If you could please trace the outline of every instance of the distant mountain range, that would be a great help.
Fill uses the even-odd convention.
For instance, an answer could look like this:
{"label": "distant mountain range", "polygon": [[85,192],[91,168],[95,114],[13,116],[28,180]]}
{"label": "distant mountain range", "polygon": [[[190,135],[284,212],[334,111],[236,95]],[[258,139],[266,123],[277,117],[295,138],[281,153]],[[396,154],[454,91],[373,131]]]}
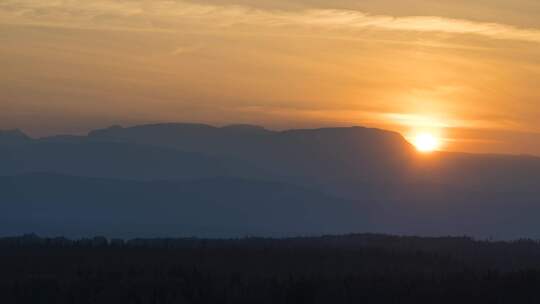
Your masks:
{"label": "distant mountain range", "polygon": [[273,131],[256,126],[236,125],[221,128],[200,124],[156,124],[125,128],[117,126],[91,132],[86,136],[58,136],[34,139],[17,130],[0,132],[0,189],[0,204],[5,211],[0,226],[0,234],[29,232],[83,235],[89,233],[128,235],[132,232],[147,235],[203,235],[220,236],[253,234],[268,235],[283,235],[356,232],[380,232],[428,235],[451,234],[506,238],[523,237],[540,237],[540,224],[535,223],[540,211],[540,158],[524,156],[486,155],[441,152],[421,156],[399,133],[360,127]]}
{"label": "distant mountain range", "polygon": [[179,182],[163,181],[148,182],[89,178],[44,174],[33,174],[21,176],[0,178],[0,199],[3,211],[0,215],[0,226],[2,234],[16,234],[25,231],[38,231],[43,234],[72,236],[103,235],[124,237],[159,236],[175,235],[182,236],[203,236],[216,237],[258,235],[274,236],[309,235],[332,233],[346,233],[350,231],[362,231],[369,228],[369,215],[364,213],[368,209],[364,206],[348,201],[331,197],[317,191],[280,183],[226,178],[218,178]]}

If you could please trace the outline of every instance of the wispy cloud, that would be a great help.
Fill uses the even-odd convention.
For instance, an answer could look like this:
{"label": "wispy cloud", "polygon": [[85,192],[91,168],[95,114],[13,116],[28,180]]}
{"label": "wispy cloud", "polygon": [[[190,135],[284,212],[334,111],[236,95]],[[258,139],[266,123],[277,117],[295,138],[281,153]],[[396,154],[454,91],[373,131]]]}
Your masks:
{"label": "wispy cloud", "polygon": [[307,24],[317,24],[325,26],[336,26],[360,28],[371,28],[398,31],[437,32],[455,34],[474,34],[496,39],[521,40],[535,42],[540,42],[540,30],[536,29],[523,29],[508,25],[496,23],[486,23],[455,19],[444,18],[435,16],[416,16],[410,17],[374,16],[354,11],[326,10],[320,10],[316,11],[308,11],[305,16],[299,19]]}
{"label": "wispy cloud", "polygon": [[353,10],[319,9],[309,9],[298,11],[287,11],[256,9],[242,6],[197,4],[178,1],[155,0],[151,1],[143,0],[124,1],[101,0],[87,1],[67,0],[63,1],[55,0],[48,1],[36,0],[4,0],[0,5],[0,23],[103,29],[157,31],[175,31],[237,27],[242,28],[262,27],[266,28],[287,27],[296,27],[305,29],[346,30],[348,34],[354,35],[354,30],[371,30],[425,32],[477,35],[495,39],[526,41],[540,43],[540,29],[532,28],[522,28],[506,24],[478,22],[460,19],[453,19],[436,16],[421,16],[397,17],[386,15],[372,15]]}

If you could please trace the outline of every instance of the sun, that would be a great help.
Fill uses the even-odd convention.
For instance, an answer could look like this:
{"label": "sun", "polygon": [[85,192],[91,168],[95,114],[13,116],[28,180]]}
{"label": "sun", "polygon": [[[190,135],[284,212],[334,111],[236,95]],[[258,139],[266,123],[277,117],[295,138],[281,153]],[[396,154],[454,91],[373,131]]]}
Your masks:
{"label": "sun", "polygon": [[413,144],[416,148],[417,150],[421,152],[426,153],[432,152],[438,150],[440,147],[440,139],[434,135],[430,133],[419,133],[414,137]]}

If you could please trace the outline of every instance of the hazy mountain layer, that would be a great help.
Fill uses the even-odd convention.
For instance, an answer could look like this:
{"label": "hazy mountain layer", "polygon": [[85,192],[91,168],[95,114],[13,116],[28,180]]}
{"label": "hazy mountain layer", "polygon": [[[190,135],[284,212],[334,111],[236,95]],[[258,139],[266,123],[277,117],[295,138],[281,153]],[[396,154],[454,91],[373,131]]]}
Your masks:
{"label": "hazy mountain layer", "polygon": [[[15,210],[21,200],[19,195],[31,195],[32,205],[16,210],[32,215],[38,202],[47,208],[61,202],[68,203],[71,209],[53,208],[62,219],[68,220],[92,200],[129,213],[131,209],[125,206],[131,202],[145,207],[132,212],[146,215],[149,223],[160,223],[167,219],[172,224],[153,231],[157,233],[241,233],[318,233],[327,231],[348,232],[383,232],[428,235],[452,234],[512,238],[524,236],[540,237],[540,227],[535,220],[540,213],[540,158],[524,156],[484,155],[449,153],[419,154],[398,134],[381,130],[356,127],[306,130],[272,131],[254,126],[238,125],[220,128],[193,124],[159,124],[127,128],[117,127],[94,131],[87,136],[58,136],[33,140],[19,131],[0,132],[0,173],[5,176],[44,172],[85,177],[105,178],[107,186],[105,191],[101,185],[89,186],[98,180],[67,177],[51,179],[57,182],[45,193],[30,189],[45,181],[29,179],[29,188],[25,191],[26,178],[16,178],[17,197],[4,196],[1,203],[8,203],[7,210]],[[217,212],[209,205],[197,201],[201,197],[216,193],[219,200],[231,210],[242,210],[242,194],[249,193],[253,205],[233,221],[223,210]],[[295,198],[285,196],[276,201],[267,201],[275,191],[274,187],[262,188],[257,180],[292,189],[312,189]],[[335,214],[336,218],[328,223],[317,217],[308,225],[293,226],[299,213],[312,211],[316,214]],[[351,209],[315,208],[307,201],[341,200],[353,203]],[[153,205],[154,198],[158,198],[183,212],[153,213],[145,209]],[[261,210],[275,210],[275,216],[266,218],[261,215]],[[252,226],[251,219],[264,218],[264,226]],[[125,192],[116,198],[113,191],[116,187]],[[174,226],[186,220],[194,220],[185,226]],[[104,224],[103,232],[117,231]],[[96,229],[92,220],[84,227]],[[95,191],[96,197],[79,194]],[[191,189],[190,196],[183,192],[176,189]],[[205,225],[196,225],[203,218],[208,220]],[[239,190],[237,182],[239,177],[244,185]],[[74,187],[61,186],[73,180]],[[119,214],[111,212],[110,223]],[[12,186],[2,184],[8,194]],[[230,186],[238,191],[222,192]],[[62,224],[57,231],[71,226]],[[199,180],[206,182],[179,183]],[[98,208],[96,212],[110,213]]]}
{"label": "hazy mountain layer", "polygon": [[165,181],[145,182],[39,174],[0,178],[0,204],[3,211],[0,216],[0,233],[6,235],[36,231],[44,234],[78,236],[101,234],[111,236],[183,236],[202,235],[223,237],[228,236],[264,235],[282,236],[304,234],[343,233],[349,231],[362,231],[368,229],[369,215],[358,211],[365,212],[369,209],[352,202],[330,197],[319,192],[279,183],[253,181],[237,179],[210,179],[186,182],[173,182]]}

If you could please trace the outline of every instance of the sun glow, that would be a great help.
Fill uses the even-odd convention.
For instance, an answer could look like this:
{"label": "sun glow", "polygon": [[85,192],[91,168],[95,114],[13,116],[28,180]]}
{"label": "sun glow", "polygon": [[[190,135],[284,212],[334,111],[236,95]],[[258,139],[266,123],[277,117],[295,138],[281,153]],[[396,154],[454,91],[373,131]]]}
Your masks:
{"label": "sun glow", "polygon": [[435,151],[439,149],[441,144],[440,139],[434,135],[430,133],[420,133],[416,135],[415,136],[413,140],[413,144],[419,152],[427,153]]}

